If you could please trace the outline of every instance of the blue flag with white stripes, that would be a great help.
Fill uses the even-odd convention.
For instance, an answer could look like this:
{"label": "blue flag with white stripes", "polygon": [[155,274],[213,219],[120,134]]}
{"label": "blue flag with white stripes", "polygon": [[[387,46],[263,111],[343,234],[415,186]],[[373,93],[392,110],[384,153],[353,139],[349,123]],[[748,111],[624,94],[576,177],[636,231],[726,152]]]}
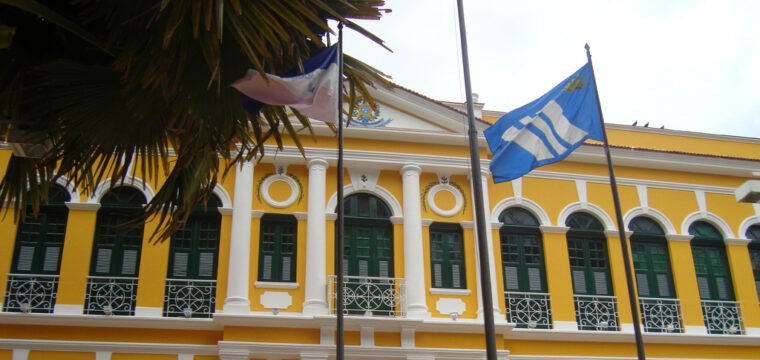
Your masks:
{"label": "blue flag with white stripes", "polygon": [[513,180],[527,174],[534,168],[563,160],[588,138],[602,141],[603,137],[601,113],[597,100],[597,92],[594,82],[591,64],[587,64],[544,95],[530,103],[505,114],[494,125],[483,131],[493,156],[490,167],[495,183]]}

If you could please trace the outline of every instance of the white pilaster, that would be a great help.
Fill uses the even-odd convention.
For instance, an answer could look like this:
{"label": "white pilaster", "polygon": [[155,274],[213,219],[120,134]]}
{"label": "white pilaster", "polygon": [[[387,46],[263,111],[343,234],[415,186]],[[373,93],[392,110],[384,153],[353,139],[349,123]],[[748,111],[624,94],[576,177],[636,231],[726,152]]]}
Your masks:
{"label": "white pilaster", "polygon": [[[492,233],[488,217],[491,212],[489,200],[488,187],[488,173],[484,170],[481,174],[481,183],[483,199],[483,212],[485,217],[486,227],[485,237],[486,237],[488,260],[488,264],[490,275],[490,281],[493,309],[492,309],[495,322],[505,321],[505,316],[501,312],[499,307],[500,299],[497,286],[496,277],[495,259]],[[482,290],[480,287],[481,282],[480,263],[478,245],[478,230],[475,224],[473,234],[475,235],[476,257],[476,270],[478,289],[478,316],[479,318],[483,315],[482,300]],[[476,207],[473,195],[473,197],[473,209]],[[475,215],[473,210],[473,219]]]}
{"label": "white pilaster", "polygon": [[424,271],[423,257],[421,208],[420,201],[420,180],[421,168],[413,164],[405,164],[401,170],[403,189],[403,214],[404,220],[403,224],[404,246],[404,266],[406,279],[407,299],[407,315],[412,318],[429,318],[430,314],[427,308],[426,300]]}
{"label": "white pilaster", "polygon": [[308,199],[306,261],[305,299],[302,312],[306,315],[326,315],[328,311],[325,295],[327,290],[326,273],[325,202],[327,161],[320,159],[313,159],[308,162],[309,173],[308,182]]}
{"label": "white pilaster", "polygon": [[236,167],[236,173],[232,217],[227,296],[224,303],[223,312],[228,313],[244,314],[250,312],[249,292],[250,248],[251,216],[253,187],[253,163],[246,161]]}

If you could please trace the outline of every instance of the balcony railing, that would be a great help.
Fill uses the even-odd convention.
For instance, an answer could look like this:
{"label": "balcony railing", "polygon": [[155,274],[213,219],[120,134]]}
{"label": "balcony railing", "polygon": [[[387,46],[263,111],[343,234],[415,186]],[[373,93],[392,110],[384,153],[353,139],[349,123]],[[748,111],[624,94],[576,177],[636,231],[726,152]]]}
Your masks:
{"label": "balcony railing", "polygon": [[517,324],[517,328],[544,329],[552,329],[552,323],[550,299],[549,294],[543,293],[515,292],[505,292],[505,298],[507,310],[507,321]]}
{"label": "balcony railing", "polygon": [[678,299],[662,298],[652,298],[640,297],[639,300],[642,323],[645,332],[683,333],[681,309],[680,311],[680,303]]}
{"label": "balcony railing", "polygon": [[576,317],[579,330],[592,331],[619,331],[619,326],[618,315],[616,307],[616,296],[598,296],[574,295]]}
{"label": "balcony railing", "polygon": [[744,334],[744,329],[742,323],[741,313],[739,303],[734,301],[714,301],[702,300],[702,310],[708,334],[740,335]]}
{"label": "balcony railing", "polygon": [[5,298],[4,311],[9,312],[38,313],[53,313],[57,291],[58,279],[57,275],[12,274],[11,274],[9,276]]}
{"label": "balcony railing", "polygon": [[164,300],[164,306],[163,315],[167,317],[182,317],[189,318],[193,317],[202,318],[211,318],[215,310],[216,298],[216,280],[210,280],[167,279]]}
{"label": "balcony railing", "polygon": [[88,280],[87,292],[85,296],[85,306],[84,313],[98,315],[123,315],[130,316],[134,315],[135,305],[137,290],[137,278],[125,277],[120,278],[110,277],[98,277],[90,276]]}
{"label": "balcony railing", "polygon": [[[405,317],[406,284],[404,279],[398,278],[368,277],[356,276],[344,276],[344,315],[369,316],[396,317]],[[329,307],[331,315],[336,313],[337,287],[335,275],[329,277],[328,289]]]}

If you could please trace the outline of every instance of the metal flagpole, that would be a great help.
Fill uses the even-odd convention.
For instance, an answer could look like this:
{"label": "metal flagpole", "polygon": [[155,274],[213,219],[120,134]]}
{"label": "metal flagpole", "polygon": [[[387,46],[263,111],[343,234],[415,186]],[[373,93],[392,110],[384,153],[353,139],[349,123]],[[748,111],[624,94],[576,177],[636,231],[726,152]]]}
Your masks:
{"label": "metal flagpole", "polygon": [[613,167],[603,115],[599,98],[599,92],[596,83],[594,71],[590,51],[590,47],[587,43],[585,46],[588,62],[591,67],[594,85],[597,90],[596,95],[597,104],[600,112],[600,118],[602,123],[603,139],[603,145],[606,156],[615,211],[623,255],[626,280],[633,322],[638,359],[643,360],[646,358],[644,348],[643,340],[640,327],[640,319],[634,286],[633,273],[631,266],[628,243],[626,239],[625,227],[622,215],[617,185]]}
{"label": "metal flagpole", "polygon": [[483,195],[481,177],[480,157],[478,145],[478,136],[474,121],[474,115],[469,67],[463,6],[462,0],[457,0],[460,33],[465,86],[467,102],[469,148],[470,146],[471,177],[475,207],[475,214],[481,278],[481,292],[485,332],[487,360],[496,360],[496,346],[492,294],[488,252],[486,232]]}
{"label": "metal flagpole", "polygon": [[336,279],[336,316],[337,320],[336,339],[336,360],[344,360],[344,281],[343,277],[344,245],[344,198],[343,149],[344,151],[342,114],[343,96],[343,22],[338,22],[338,105],[338,152],[337,175],[337,219],[335,233],[335,255],[334,260]]}

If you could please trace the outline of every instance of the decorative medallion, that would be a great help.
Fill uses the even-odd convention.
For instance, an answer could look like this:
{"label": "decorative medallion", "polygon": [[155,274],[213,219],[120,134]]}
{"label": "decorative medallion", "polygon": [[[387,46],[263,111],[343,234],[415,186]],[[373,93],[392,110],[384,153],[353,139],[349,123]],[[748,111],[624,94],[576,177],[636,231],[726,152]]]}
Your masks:
{"label": "decorative medallion", "polygon": [[[444,217],[451,217],[460,212],[464,213],[465,204],[463,192],[459,185],[450,181],[450,179],[446,176],[442,176],[439,181],[428,184],[422,196],[425,201],[423,201],[423,208],[426,202],[431,210],[438,215]],[[448,192],[454,197],[455,203],[450,209],[442,209],[436,202],[435,198],[437,193],[442,191]]]}
{"label": "decorative medallion", "polygon": [[[393,119],[380,117],[380,106],[376,103],[373,104],[375,109],[373,110],[368,101],[362,97],[358,97],[352,115],[351,126],[361,127],[376,128],[384,127],[394,120]],[[343,122],[347,122],[345,118]]]}
{"label": "decorative medallion", "polygon": [[[286,166],[277,166],[275,172],[265,175],[261,180],[258,187],[258,191],[259,199],[262,200],[269,205],[276,208],[286,208],[301,200],[303,192],[301,182],[294,176],[286,172]],[[287,184],[290,190],[290,194],[285,200],[281,201],[276,200],[270,195],[271,185],[277,182],[283,182]]]}

